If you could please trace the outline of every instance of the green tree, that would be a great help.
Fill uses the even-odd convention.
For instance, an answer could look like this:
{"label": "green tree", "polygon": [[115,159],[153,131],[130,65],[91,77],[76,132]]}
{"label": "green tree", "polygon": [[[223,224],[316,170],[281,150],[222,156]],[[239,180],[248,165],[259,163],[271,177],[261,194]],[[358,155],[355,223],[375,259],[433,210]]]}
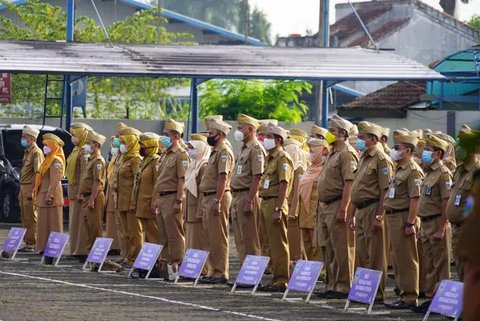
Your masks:
{"label": "green tree", "polygon": [[468,23],[468,25],[479,30],[480,30],[480,16],[478,15],[474,15],[470,20]]}
{"label": "green tree", "polygon": [[288,81],[276,80],[272,81],[254,80],[210,80],[200,86],[200,109],[202,117],[213,114],[222,114],[226,120],[235,120],[239,113],[245,113],[259,119],[267,119],[274,118],[280,121],[285,121],[294,123],[302,121],[308,110],[308,106],[299,98],[303,92],[311,93],[311,86],[308,82],[300,81]]}

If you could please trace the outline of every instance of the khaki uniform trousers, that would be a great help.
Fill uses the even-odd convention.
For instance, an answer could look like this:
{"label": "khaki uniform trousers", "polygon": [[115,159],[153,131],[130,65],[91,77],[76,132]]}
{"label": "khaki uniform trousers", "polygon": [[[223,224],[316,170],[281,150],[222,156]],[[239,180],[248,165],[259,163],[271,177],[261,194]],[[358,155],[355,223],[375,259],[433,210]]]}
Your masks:
{"label": "khaki uniform trousers", "polygon": [[464,277],[464,260],[458,257],[457,252],[457,248],[458,238],[461,232],[461,226],[458,226],[453,224],[451,225],[452,239],[452,255],[455,262],[455,268],[459,277],[460,281],[463,281]]}
{"label": "khaki uniform trousers", "polygon": [[233,197],[231,213],[237,256],[242,264],[247,254],[248,255],[260,255],[261,250],[258,232],[258,217],[259,213],[258,202],[258,198],[254,197],[253,212],[247,216],[243,211],[245,203],[248,198],[249,191],[245,191],[241,192],[233,193]]}
{"label": "khaki uniform trousers", "polygon": [[88,206],[89,196],[83,198],[82,209],[82,215],[84,219],[87,232],[87,250],[90,251],[97,237],[103,237],[102,226],[102,218],[104,207],[105,201],[105,197],[103,192],[99,192],[95,200],[95,208],[91,210]]}
{"label": "khaki uniform trousers", "polygon": [[381,271],[383,272],[381,280],[377,294],[377,298],[384,299],[385,297],[385,287],[387,272],[387,261],[385,229],[385,225],[384,223],[381,231],[374,231],[374,223],[378,210],[379,203],[375,203],[362,209],[357,209],[355,214],[356,224],[356,256],[358,259],[358,267],[366,268]]}
{"label": "khaki uniform trousers", "polygon": [[[268,241],[267,233],[262,214],[261,213],[261,209],[262,199],[258,198],[259,203],[258,206],[258,214],[259,212],[257,223],[258,221],[258,235],[261,251],[261,255],[264,256],[270,257],[270,251]],[[269,260],[266,270],[267,271],[271,271],[272,269],[272,262],[273,261]]]}
{"label": "khaki uniform trousers", "polygon": [[163,245],[164,247],[161,254],[161,260],[165,261],[171,264],[174,263],[180,265],[185,252],[185,239],[183,225],[183,213],[174,213],[174,207],[176,199],[176,193],[175,193],[158,197],[157,204],[158,215],[157,217],[159,236],[159,244]]}
{"label": "khaki uniform trousers", "polygon": [[422,242],[421,237],[420,239],[420,230],[416,230],[419,232],[417,235],[417,248],[418,252],[419,268],[419,293],[421,293],[425,294],[426,283],[425,282],[427,277],[427,273],[426,266],[424,260],[424,254]]}
{"label": "khaki uniform trousers", "polygon": [[283,286],[287,284],[290,276],[290,257],[287,230],[287,214],[283,214],[282,219],[280,223],[273,223],[272,219],[277,202],[277,198],[266,199],[262,200],[261,207],[261,211],[268,241],[272,265],[272,278],[271,285],[279,285]]}
{"label": "khaki uniform trousers", "polygon": [[70,253],[72,255],[88,255],[87,244],[87,228],[85,224],[85,221],[82,215],[82,205],[83,201],[78,199],[74,199],[76,200],[71,200],[69,208],[69,231]]}
{"label": "khaki uniform trousers", "polygon": [[34,248],[36,244],[37,222],[37,211],[35,207],[33,199],[28,199],[31,194],[31,184],[20,185],[19,201],[22,226],[26,229],[26,233],[24,239],[26,246]]}
{"label": "khaki uniform trousers", "polygon": [[63,211],[62,206],[57,206],[53,207],[38,207],[37,240],[36,246],[37,251],[44,251],[45,246],[48,240],[49,234],[52,232],[63,232]]}
{"label": "khaki uniform trousers", "polygon": [[120,212],[114,212],[114,216],[116,229],[116,234],[119,241],[120,251],[120,257],[124,259],[127,257],[128,252],[127,239],[128,237],[124,228],[123,222],[122,219],[122,215],[120,215]]}
{"label": "khaki uniform trousers", "polygon": [[205,248],[209,251],[208,264],[209,268],[208,275],[221,278],[223,277],[228,279],[229,267],[229,230],[228,213],[232,200],[232,196],[230,192],[225,192],[221,200],[221,209],[220,213],[213,213],[212,209],[214,205],[215,194],[203,197],[202,202],[203,224],[205,239]]}
{"label": "khaki uniform trousers", "polygon": [[112,250],[121,250],[123,246],[120,244],[120,240],[117,234],[116,215],[113,204],[114,200],[113,197],[113,193],[111,190],[110,185],[107,190],[107,200],[105,213],[106,219],[106,229],[105,233],[107,238],[112,238],[113,240],[111,247]]}
{"label": "khaki uniform trousers", "polygon": [[295,261],[299,260],[306,256],[305,251],[302,245],[303,245],[302,234],[299,225],[299,220],[298,216],[293,220],[288,220],[287,234],[289,246],[290,260]]}
{"label": "khaki uniform trousers", "polygon": [[427,273],[425,281],[425,294],[428,298],[432,298],[440,281],[450,278],[450,250],[451,238],[450,225],[447,224],[444,238],[441,240],[437,240],[432,236],[438,231],[438,227],[440,223],[441,217],[437,217],[428,221],[422,222],[420,232],[420,239],[422,243],[423,253],[423,260]]}
{"label": "khaki uniform trousers", "polygon": [[[406,236],[405,233],[405,224],[408,220],[408,211],[403,212],[395,213],[386,215],[385,218],[387,224],[391,246],[394,254],[394,265],[395,279],[397,286],[400,290],[400,298],[404,301],[411,304],[418,304],[419,284],[419,261],[418,256],[416,235]],[[419,220],[417,220],[416,229],[417,231],[419,227]]]}
{"label": "khaki uniform trousers", "polygon": [[329,263],[327,267],[327,275],[328,279],[327,286],[327,290],[337,291],[348,294],[353,278],[355,259],[355,239],[354,232],[348,228],[346,223],[341,223],[337,222],[337,215],[340,209],[341,201],[322,206],[321,213],[323,217],[322,224],[323,233],[325,241],[326,256]]}
{"label": "khaki uniform trousers", "polygon": [[158,223],[157,218],[139,218],[141,224],[142,230],[144,234],[144,238],[145,242],[153,243],[156,244],[160,244],[159,231]]}
{"label": "khaki uniform trousers", "polygon": [[124,237],[127,251],[125,260],[132,265],[141,249],[143,242],[143,234],[141,225],[139,220],[134,214],[127,211],[120,211],[119,213],[121,226],[124,232]]}
{"label": "khaki uniform trousers", "polygon": [[186,248],[191,249],[205,249],[204,240],[203,222],[201,221],[199,222],[187,222],[185,223],[186,233]]}

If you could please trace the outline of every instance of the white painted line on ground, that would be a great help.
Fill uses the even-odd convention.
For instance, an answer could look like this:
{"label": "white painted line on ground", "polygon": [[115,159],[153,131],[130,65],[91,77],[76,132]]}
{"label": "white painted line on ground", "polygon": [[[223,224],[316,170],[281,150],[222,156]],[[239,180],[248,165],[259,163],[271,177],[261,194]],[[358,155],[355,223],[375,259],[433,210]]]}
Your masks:
{"label": "white painted line on ground", "polygon": [[268,321],[280,321],[282,320],[268,318],[250,314],[239,312],[223,310],[216,308],[182,301],[166,299],[166,298],[140,294],[131,292],[117,290],[104,288],[85,284],[80,284],[64,281],[29,275],[25,274],[9,272],[0,271],[0,275],[1,274],[20,277],[44,281],[54,283],[77,287],[84,288],[113,293],[155,300],[179,305],[188,306],[193,308],[197,308],[210,311],[218,312],[233,315],[240,316],[252,319]]}

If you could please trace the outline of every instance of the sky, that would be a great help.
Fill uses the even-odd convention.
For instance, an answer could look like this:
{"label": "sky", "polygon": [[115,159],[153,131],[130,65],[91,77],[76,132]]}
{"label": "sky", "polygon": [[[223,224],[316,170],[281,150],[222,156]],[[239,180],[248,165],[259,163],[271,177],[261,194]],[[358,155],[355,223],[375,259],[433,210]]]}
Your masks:
{"label": "sky", "polygon": [[[249,0],[251,6],[257,6],[266,12],[269,20],[272,24],[272,39],[276,39],[276,35],[285,36],[296,33],[304,35],[308,29],[314,32],[318,31],[319,17],[319,0]],[[335,22],[335,4],[340,3],[347,3],[347,0],[330,0],[330,23]],[[465,15],[470,15],[475,12],[480,13],[480,1],[472,0],[477,3],[473,5],[466,10],[463,18],[465,20],[470,19]],[[421,0],[424,2],[437,9],[442,10],[439,4],[439,0]],[[356,2],[360,0],[350,0]]]}

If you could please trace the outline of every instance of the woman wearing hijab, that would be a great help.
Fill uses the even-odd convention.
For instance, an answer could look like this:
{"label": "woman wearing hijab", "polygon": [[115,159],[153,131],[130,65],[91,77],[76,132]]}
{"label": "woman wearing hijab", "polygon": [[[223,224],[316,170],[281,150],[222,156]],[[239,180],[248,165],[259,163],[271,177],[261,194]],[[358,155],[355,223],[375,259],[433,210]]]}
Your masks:
{"label": "woman wearing hijab", "polygon": [[86,124],[82,123],[73,123],[71,126],[70,132],[72,136],[72,142],[75,146],[68,158],[67,161],[66,175],[68,180],[68,196],[70,200],[69,211],[69,232],[70,254],[77,256],[84,256],[88,254],[87,249],[87,232],[84,220],[81,214],[82,202],[78,194],[79,184],[80,178],[88,161],[89,155],[83,148],[87,140],[87,135],[89,131],[92,131],[92,128]]}
{"label": "woman wearing hijab", "polygon": [[48,239],[50,232],[63,232],[63,194],[61,181],[65,168],[65,158],[63,150],[64,142],[57,136],[50,133],[42,135],[43,141],[43,151],[45,155],[45,161],[43,162],[35,179],[35,183],[34,194],[36,198],[38,209],[37,242],[36,246],[38,251],[43,251]]}
{"label": "woman wearing hijab", "polygon": [[119,163],[120,157],[119,148],[115,146],[114,142],[115,136],[111,136],[111,149],[110,153],[111,157],[107,167],[107,179],[108,181],[106,198],[107,200],[105,212],[106,212],[106,238],[112,238],[113,240],[111,247],[111,251],[117,251],[121,256],[125,256],[124,250],[122,253],[122,246],[120,245],[119,238],[117,234],[117,230],[115,218],[115,209],[113,199],[112,184],[114,176],[114,171],[117,163]]}
{"label": "woman wearing hijab", "polygon": [[204,249],[204,235],[202,222],[201,195],[198,191],[198,188],[210,155],[211,149],[207,142],[206,136],[199,134],[192,134],[191,139],[188,143],[189,147],[189,154],[191,161],[185,175],[186,179],[186,183],[187,195],[186,200],[187,208],[185,216],[186,232],[186,247],[194,249]]}
{"label": "woman wearing hijab", "polygon": [[128,267],[132,265],[142,246],[142,232],[140,222],[133,212],[129,212],[132,203],[132,199],[135,176],[138,171],[141,160],[140,151],[139,137],[141,133],[137,130],[129,127],[120,131],[120,152],[122,153],[119,167],[116,173],[117,179],[116,188],[114,198],[116,201],[116,210],[118,213],[124,235],[127,253],[123,263]]}

